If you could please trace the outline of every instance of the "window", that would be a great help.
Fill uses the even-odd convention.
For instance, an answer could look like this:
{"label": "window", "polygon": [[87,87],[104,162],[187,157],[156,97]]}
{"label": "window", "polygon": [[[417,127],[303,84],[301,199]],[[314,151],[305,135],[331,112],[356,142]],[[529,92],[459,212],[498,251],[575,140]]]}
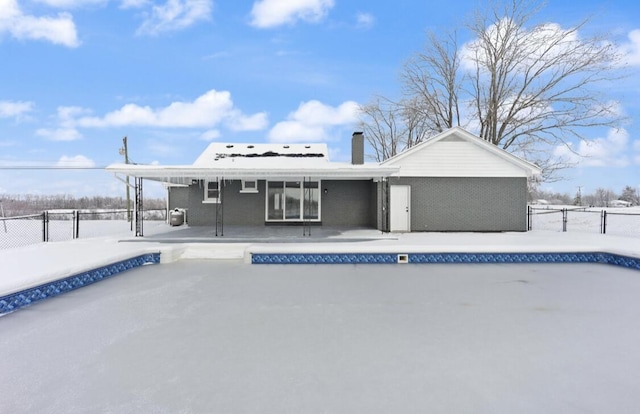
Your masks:
{"label": "window", "polygon": [[214,181],[205,181],[204,192],[204,196],[203,203],[220,203],[220,184],[218,180]]}
{"label": "window", "polygon": [[267,181],[266,202],[267,206],[266,217],[266,221],[298,221],[305,220],[320,221],[320,195],[319,190],[320,186],[318,181]]}
{"label": "window", "polygon": [[244,193],[256,193],[258,192],[258,188],[257,181],[255,180],[242,180],[242,187],[241,192]]}

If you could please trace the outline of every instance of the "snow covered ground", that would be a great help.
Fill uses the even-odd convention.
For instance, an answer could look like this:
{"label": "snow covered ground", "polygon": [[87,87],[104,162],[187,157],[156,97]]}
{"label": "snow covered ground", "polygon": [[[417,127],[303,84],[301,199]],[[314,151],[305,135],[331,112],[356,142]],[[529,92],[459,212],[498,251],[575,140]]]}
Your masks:
{"label": "snow covered ground", "polygon": [[[155,243],[154,235],[167,233],[170,238],[172,233],[179,234],[185,227],[173,227],[161,222],[145,221],[145,237],[143,242],[131,236],[128,223],[115,221],[95,221],[89,226],[84,222],[85,230],[92,228],[93,235],[109,231],[111,236],[78,239],[60,242],[38,243],[18,248],[0,250],[0,296],[99,267],[127,258],[150,252],[161,252],[161,261],[167,263],[182,259],[239,259],[248,261],[251,253],[286,253],[291,252],[356,253],[473,252],[547,252],[600,251],[640,257],[640,215],[616,215],[614,220],[620,221],[623,236],[613,233],[601,234],[597,231],[592,231],[592,223],[583,221],[570,221],[568,232],[562,232],[561,214],[538,214],[534,215],[534,231],[519,233],[427,233],[383,234],[375,230],[351,230],[329,236],[317,243],[301,238],[306,243],[276,243],[272,240],[265,239],[266,243],[225,243],[223,238],[216,238],[217,243]],[[627,212],[638,212],[638,208],[611,209]],[[361,242],[345,242],[345,240],[368,240]]]}
{"label": "snow covered ground", "polygon": [[531,207],[533,212],[532,219],[532,230],[562,231],[563,227],[563,215],[560,209],[567,209],[567,232],[601,233],[602,227],[602,215],[603,211],[607,211],[606,226],[606,234],[622,236],[636,237],[640,238],[640,206],[630,207],[614,207],[604,208],[600,207],[584,208],[568,205],[535,205]]}

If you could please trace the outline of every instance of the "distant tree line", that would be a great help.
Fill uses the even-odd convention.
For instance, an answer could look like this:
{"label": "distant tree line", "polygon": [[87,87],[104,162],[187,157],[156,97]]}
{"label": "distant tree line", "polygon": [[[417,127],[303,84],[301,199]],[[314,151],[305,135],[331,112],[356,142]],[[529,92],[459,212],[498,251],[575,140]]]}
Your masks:
{"label": "distant tree line", "polygon": [[[123,197],[93,196],[89,197],[86,196],[78,198],[73,196],[64,194],[48,195],[26,194],[0,194],[0,200],[5,217],[39,214],[45,211],[62,209],[77,210],[122,210],[127,208],[127,200]],[[143,205],[145,210],[166,209],[166,203],[165,199],[149,198],[144,198]],[[133,199],[130,206],[133,210]]]}
{"label": "distant tree line", "polygon": [[597,188],[591,193],[582,193],[579,189],[574,196],[568,193],[563,193],[533,189],[530,192],[530,201],[534,202],[540,200],[544,200],[550,204],[557,204],[583,206],[604,207],[609,207],[612,201],[617,200],[625,201],[634,206],[640,205],[640,193],[637,188],[628,185],[624,187],[621,193],[617,193],[610,189],[601,187]]}

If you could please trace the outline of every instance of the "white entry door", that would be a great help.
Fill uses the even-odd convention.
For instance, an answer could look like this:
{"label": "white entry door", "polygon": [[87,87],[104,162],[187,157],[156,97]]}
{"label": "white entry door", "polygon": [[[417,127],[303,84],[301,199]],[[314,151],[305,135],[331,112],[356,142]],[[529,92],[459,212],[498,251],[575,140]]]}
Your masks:
{"label": "white entry door", "polygon": [[392,185],[390,188],[390,231],[406,232],[410,231],[410,186],[400,185]]}

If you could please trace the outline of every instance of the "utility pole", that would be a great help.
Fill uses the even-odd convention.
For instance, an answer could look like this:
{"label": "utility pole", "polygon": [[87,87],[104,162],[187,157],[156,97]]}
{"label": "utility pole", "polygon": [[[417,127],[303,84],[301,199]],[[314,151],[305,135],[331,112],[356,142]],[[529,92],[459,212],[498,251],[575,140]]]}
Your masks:
{"label": "utility pole", "polygon": [[582,204],[582,197],[581,190],[583,186],[577,186],[578,190],[576,198],[574,204],[578,206],[581,206]]}
{"label": "utility pole", "polygon": [[[131,212],[130,193],[130,189],[129,176],[126,176],[126,194],[127,216],[127,221],[131,223]],[[129,164],[128,151],[127,138],[126,135],[123,139],[123,147],[119,151],[120,155],[123,155],[125,159],[125,164]]]}

